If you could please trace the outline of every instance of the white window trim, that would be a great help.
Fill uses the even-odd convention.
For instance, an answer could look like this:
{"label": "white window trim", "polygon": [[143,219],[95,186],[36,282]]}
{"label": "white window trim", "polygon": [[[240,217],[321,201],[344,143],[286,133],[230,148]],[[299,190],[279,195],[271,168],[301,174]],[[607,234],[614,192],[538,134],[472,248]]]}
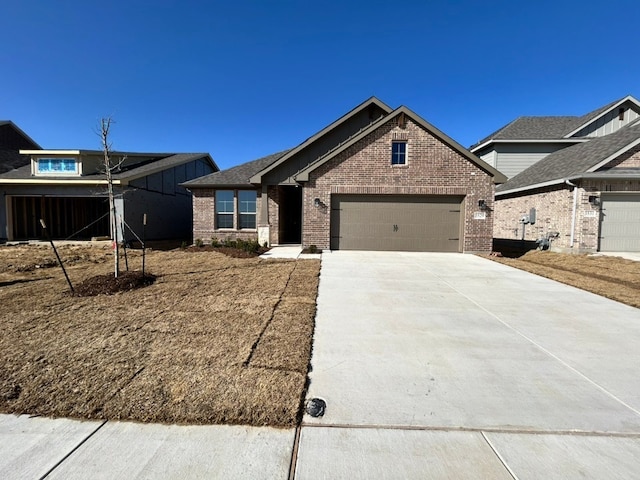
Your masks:
{"label": "white window trim", "polygon": [[[37,157],[33,158],[32,165],[32,174],[35,176],[55,177],[74,176],[82,176],[82,162],[78,158],[74,157],[67,156],[63,157],[47,156]],[[39,170],[40,160],[73,160],[75,165],[75,171],[71,172],[42,172]]]}
{"label": "white window trim", "polygon": [[[391,167],[396,168],[402,168],[408,166],[409,162],[409,144],[408,140],[392,140],[391,147],[391,156],[390,163]],[[392,163],[393,161],[393,144],[395,143],[404,143],[405,145],[405,154],[404,156],[405,162],[401,164],[396,163],[396,164]]]}

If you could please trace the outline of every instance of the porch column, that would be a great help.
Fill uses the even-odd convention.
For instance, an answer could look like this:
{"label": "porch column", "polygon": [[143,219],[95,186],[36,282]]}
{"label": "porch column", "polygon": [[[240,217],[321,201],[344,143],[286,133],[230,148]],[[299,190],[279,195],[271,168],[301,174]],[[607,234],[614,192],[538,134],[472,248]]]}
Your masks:
{"label": "porch column", "polygon": [[257,228],[258,232],[258,241],[260,245],[266,244],[270,247],[270,232],[268,210],[268,205],[269,201],[268,196],[268,187],[265,183],[261,185],[260,210],[260,214]]}

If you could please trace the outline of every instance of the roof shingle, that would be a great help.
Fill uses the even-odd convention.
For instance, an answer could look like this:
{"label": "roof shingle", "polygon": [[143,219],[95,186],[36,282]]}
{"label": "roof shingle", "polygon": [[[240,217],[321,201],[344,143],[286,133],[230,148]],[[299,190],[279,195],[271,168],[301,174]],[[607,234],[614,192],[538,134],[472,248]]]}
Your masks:
{"label": "roof shingle", "polygon": [[560,181],[586,172],[590,169],[636,140],[640,139],[640,118],[626,127],[606,136],[595,138],[587,142],[581,143],[553,152],[495,189],[499,193],[533,186],[556,180]]}
{"label": "roof shingle", "polygon": [[253,186],[250,181],[250,178],[270,165],[289,152],[291,150],[286,150],[263,157],[231,168],[210,174],[181,184],[188,188],[201,188],[225,186]]}

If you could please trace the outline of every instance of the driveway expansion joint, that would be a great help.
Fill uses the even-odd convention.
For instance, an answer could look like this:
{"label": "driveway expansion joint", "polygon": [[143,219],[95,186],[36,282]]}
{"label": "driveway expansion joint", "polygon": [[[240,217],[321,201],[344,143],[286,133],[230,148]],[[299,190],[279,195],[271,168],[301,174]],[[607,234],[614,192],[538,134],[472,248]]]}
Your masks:
{"label": "driveway expansion joint", "polygon": [[55,464],[43,475],[38,480],[42,480],[46,478],[72,455],[84,444],[104,426],[107,422],[107,420],[103,420],[101,424],[81,441],[72,449],[61,459]]}
{"label": "driveway expansion joint", "polygon": [[343,429],[362,429],[420,431],[490,433],[513,434],[540,435],[570,436],[601,437],[640,439],[640,431],[636,432],[617,432],[574,430],[544,430],[538,429],[516,428],[478,427],[427,426],[413,425],[359,424],[330,424],[302,422],[301,427],[320,428]]}

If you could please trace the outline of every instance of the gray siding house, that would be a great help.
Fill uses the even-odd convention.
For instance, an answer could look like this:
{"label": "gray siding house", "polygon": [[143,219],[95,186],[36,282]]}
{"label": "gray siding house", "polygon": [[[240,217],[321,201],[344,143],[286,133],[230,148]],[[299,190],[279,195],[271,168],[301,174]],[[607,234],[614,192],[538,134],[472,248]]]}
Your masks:
{"label": "gray siding house", "polygon": [[470,151],[501,172],[509,178],[513,177],[553,152],[612,133],[634,122],[640,115],[640,102],[631,96],[626,96],[582,116],[530,116],[520,117],[494,132],[476,144],[470,147]]}
{"label": "gray siding house", "polygon": [[[43,235],[39,220],[44,219],[53,238],[81,240],[111,236],[106,176],[102,167],[102,152],[89,150],[43,150],[34,145],[15,153],[22,159],[23,165],[0,174],[0,240],[19,240],[40,239]],[[113,152],[113,158],[123,160],[118,170],[112,174],[116,198],[117,239],[127,241],[134,239],[133,231],[141,235],[143,214],[147,214],[147,239],[188,239],[191,235],[191,195],[180,183],[220,170],[208,153],[155,154],[147,153]]]}

